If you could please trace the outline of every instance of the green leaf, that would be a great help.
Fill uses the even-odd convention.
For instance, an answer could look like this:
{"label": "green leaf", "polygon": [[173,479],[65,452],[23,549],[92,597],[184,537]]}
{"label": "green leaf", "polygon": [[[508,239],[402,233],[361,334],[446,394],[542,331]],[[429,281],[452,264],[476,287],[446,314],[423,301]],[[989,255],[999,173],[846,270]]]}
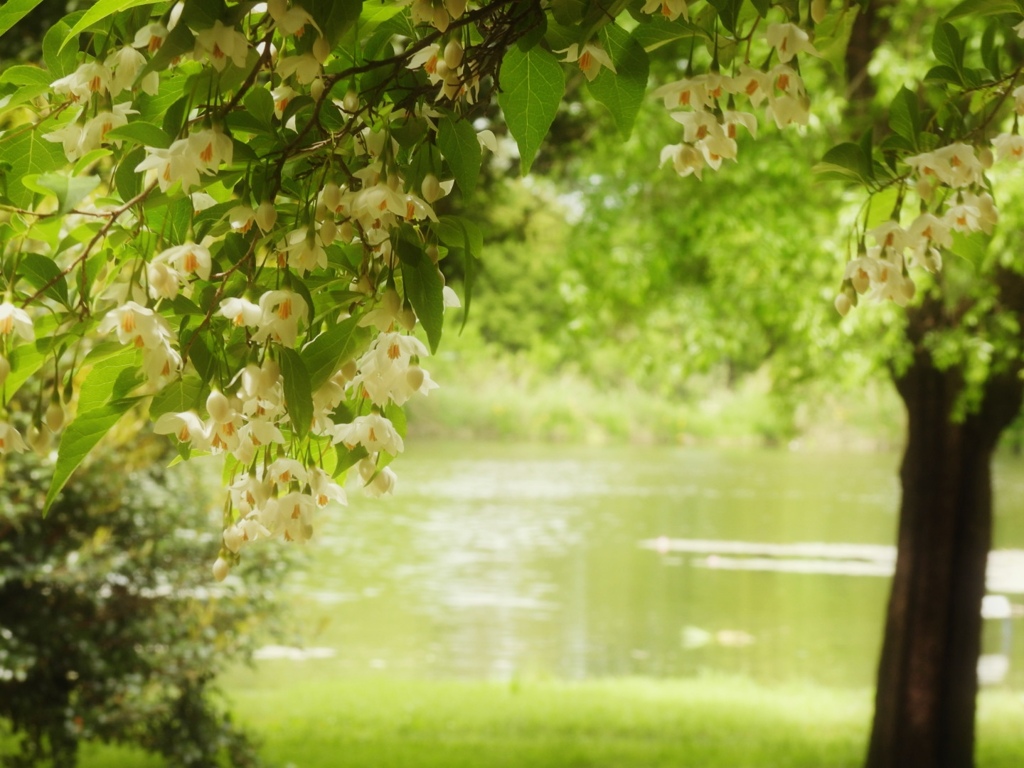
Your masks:
{"label": "green leaf", "polygon": [[142,191],[143,175],[134,170],[145,157],[145,150],[140,146],[125,155],[118,164],[114,177],[115,183],[118,193],[124,201],[129,201]]}
{"label": "green leaf", "polygon": [[[43,139],[37,130],[23,132],[11,138],[0,136],[0,163],[8,163],[10,167],[6,174],[6,196],[16,207],[31,208],[34,192],[21,182],[26,176],[46,174],[67,164],[61,145]],[[0,181],[0,190],[5,187]]]}
{"label": "green leaf", "polygon": [[1020,3],[1015,0],[964,0],[947,13],[943,20],[950,21],[965,17],[987,16],[1009,14],[1019,15],[1021,11]]}
{"label": "green leaf", "polygon": [[645,50],[649,52],[668,44],[697,37],[708,39],[709,35],[705,29],[680,17],[673,22],[661,16],[656,16],[633,31],[632,36]]}
{"label": "green leaf", "polygon": [[42,290],[44,286],[49,286],[44,292],[44,295],[69,307],[68,285],[60,267],[49,257],[33,253],[24,253],[19,263],[18,270],[27,281],[37,290]]}
{"label": "green leaf", "polygon": [[469,121],[445,114],[439,121],[437,138],[438,146],[448,163],[456,182],[465,197],[475,190],[480,170],[482,155],[481,148],[475,131]]}
{"label": "green leaf", "polygon": [[313,416],[312,392],[309,374],[301,357],[293,348],[281,347],[279,357],[285,398],[293,431],[301,438],[307,434],[310,428]]}
{"label": "green leaf", "polygon": [[451,216],[441,216],[437,226],[438,238],[455,253],[463,257],[463,321],[460,331],[464,329],[469,316],[473,290],[478,269],[477,262],[483,250],[483,238],[479,227],[473,222],[463,217]]}
{"label": "green leaf", "polygon": [[134,121],[106,132],[106,141],[125,140],[138,144],[158,148],[169,148],[173,140],[162,128],[144,121]]}
{"label": "green leaf", "polygon": [[560,64],[553,54],[539,47],[523,52],[517,47],[511,47],[506,53],[501,66],[500,79],[502,90],[498,98],[507,125],[519,148],[521,172],[525,175],[529,170],[554,118],[564,93],[564,75]]}
{"label": "green leaf", "polygon": [[54,472],[44,505],[44,514],[47,512],[70,477],[88,454],[132,406],[135,400],[119,400],[85,412],[80,412],[62,433]]}
{"label": "green leaf", "polygon": [[274,102],[273,97],[267,88],[257,85],[250,89],[243,99],[246,112],[262,126],[268,129],[272,128],[274,121]]}
{"label": "green leaf", "polygon": [[361,346],[369,332],[358,327],[356,318],[348,318],[340,323],[333,325],[304,346],[299,354],[307,371],[311,390],[316,391],[346,362],[350,359]]}
{"label": "green leaf", "polygon": [[174,381],[164,387],[153,396],[149,409],[150,417],[154,419],[165,413],[180,413],[197,408],[202,393],[206,384],[197,376],[186,376],[179,380]]}
{"label": "green leaf", "polygon": [[317,23],[327,40],[333,47],[344,34],[360,17],[363,6],[362,0],[304,0],[301,5],[307,10]]}
{"label": "green leaf", "polygon": [[51,74],[51,81],[56,80],[69,74],[77,68],[77,51],[73,48],[64,49],[63,44],[64,39],[70,27],[63,21],[59,21],[48,30],[44,37],[42,49],[44,62]]}
{"label": "green leaf", "polygon": [[2,388],[4,402],[9,402],[14,393],[42,367],[54,345],[55,339],[42,337],[41,330],[37,321],[36,326],[37,339],[34,343],[22,344],[15,347],[8,347],[6,354],[11,370]]}
{"label": "green leaf", "polygon": [[[37,66],[23,65],[18,65],[5,70],[0,76],[0,83],[9,83],[21,86],[29,86],[33,85],[49,87],[54,78],[46,71]],[[0,9],[1,15],[4,9]]]}
{"label": "green leaf", "polygon": [[742,0],[708,0],[709,4],[717,10],[719,19],[726,30],[732,34],[736,33],[736,27]]}
{"label": "green leaf", "polygon": [[43,0],[9,0],[0,7],[0,36],[9,30],[37,6]]}
{"label": "green leaf", "polygon": [[830,149],[819,163],[814,166],[814,172],[830,178],[852,179],[865,183],[871,178],[869,161],[860,145],[847,142],[838,145]]}
{"label": "green leaf", "polygon": [[962,79],[960,73],[953,67],[946,65],[938,65],[933,67],[926,73],[924,78],[925,82],[951,83],[957,85],[962,84]]}
{"label": "green leaf", "polygon": [[916,145],[918,135],[921,129],[921,121],[918,104],[917,95],[903,85],[892,102],[890,109],[889,126],[897,134],[907,139]]}
{"label": "green leaf", "polygon": [[57,213],[63,215],[71,211],[100,184],[100,178],[96,176],[70,177],[57,173],[49,173],[35,177],[35,184],[53,193],[57,198],[59,205]]}
{"label": "green leaf", "polygon": [[960,38],[957,29],[952,24],[945,22],[940,22],[936,27],[933,37],[932,46],[935,55],[939,62],[955,69],[958,73],[962,71],[964,52],[964,43]]}
{"label": "green leaf", "polygon": [[402,268],[404,291],[427,335],[431,351],[435,354],[440,341],[443,328],[443,280],[437,266],[428,258],[419,245],[404,238],[398,238],[397,249]]}
{"label": "green leaf", "polygon": [[66,35],[61,45],[61,50],[77,35],[94,24],[118,12],[140,6],[157,4],[163,0],[97,0],[84,14]]}
{"label": "green leaf", "polygon": [[751,0],[751,2],[758,14],[762,17],[767,17],[771,6],[770,0]]}
{"label": "green leaf", "polygon": [[648,56],[642,45],[618,26],[610,24],[603,28],[601,34],[605,49],[615,64],[616,72],[603,68],[594,80],[589,83],[589,89],[594,98],[610,110],[619,133],[625,138],[629,137],[647,89],[649,70]]}
{"label": "green leaf", "polygon": [[108,356],[109,346],[103,344],[88,356],[86,362],[95,363],[80,386],[78,413],[62,434],[55,468],[44,506],[44,513],[49,508],[74,471],[102,438],[133,405],[135,400],[123,397],[138,384],[138,351],[132,347],[120,348],[117,353]]}
{"label": "green leaf", "polygon": [[992,237],[981,232],[974,232],[969,234],[953,231],[953,243],[950,251],[955,254],[970,261],[979,266],[984,263]]}

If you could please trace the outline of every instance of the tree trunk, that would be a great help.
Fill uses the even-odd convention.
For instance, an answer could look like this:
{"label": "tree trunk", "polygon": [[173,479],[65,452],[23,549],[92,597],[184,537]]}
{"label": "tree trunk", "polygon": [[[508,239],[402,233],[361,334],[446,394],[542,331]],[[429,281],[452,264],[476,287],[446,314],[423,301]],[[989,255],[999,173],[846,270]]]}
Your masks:
{"label": "tree trunk", "polygon": [[[975,706],[982,623],[980,609],[985,590],[985,572],[992,531],[991,457],[998,438],[1020,409],[1022,384],[1015,372],[991,376],[984,386],[981,406],[957,424],[950,417],[965,384],[960,369],[939,370],[923,345],[915,344],[917,350],[908,371],[896,377],[896,385],[908,411],[908,440],[901,468],[902,497],[899,522],[897,563],[891,591],[877,685],[874,719],[866,768],[971,768],[973,764]],[[911,320],[910,339],[921,341],[929,309],[922,307]]]}

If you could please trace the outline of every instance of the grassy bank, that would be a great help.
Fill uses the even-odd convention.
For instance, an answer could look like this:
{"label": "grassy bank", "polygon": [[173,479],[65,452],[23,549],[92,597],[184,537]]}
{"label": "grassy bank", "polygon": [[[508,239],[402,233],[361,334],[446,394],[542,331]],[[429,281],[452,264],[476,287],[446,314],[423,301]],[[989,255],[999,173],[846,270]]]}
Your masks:
{"label": "grassy bank", "polygon": [[[870,693],[801,685],[766,687],[737,677],[663,681],[646,679],[502,683],[377,679],[334,679],[317,675],[314,668],[275,661],[233,676],[228,685],[236,717],[264,739],[263,755],[275,765],[299,768],[520,768],[646,768],[696,766],[703,768],[833,768],[858,766],[863,755],[871,704]],[[978,768],[1017,768],[1024,763],[1024,742],[1021,738],[1024,704],[1019,694],[986,691],[981,700]],[[160,762],[91,746],[84,756],[83,766],[109,768],[157,766]]]}

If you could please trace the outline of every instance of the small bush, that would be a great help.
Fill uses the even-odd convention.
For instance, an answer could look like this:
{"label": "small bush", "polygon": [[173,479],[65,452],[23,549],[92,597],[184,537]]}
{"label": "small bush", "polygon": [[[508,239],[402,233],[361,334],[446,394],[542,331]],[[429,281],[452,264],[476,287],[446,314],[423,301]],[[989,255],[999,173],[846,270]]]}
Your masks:
{"label": "small bush", "polygon": [[272,594],[268,589],[284,566],[266,550],[263,563],[247,557],[246,573],[215,586],[209,571],[219,545],[210,516],[210,498],[196,472],[184,466],[163,470],[166,459],[133,445],[80,469],[45,518],[41,512],[52,468],[32,456],[5,456],[0,495],[0,713],[19,737],[19,753],[2,758],[8,766],[28,766],[50,761],[59,768],[76,765],[78,742],[87,739],[136,744],[182,766],[257,765],[254,746],[216,702],[212,682],[225,665],[250,658],[255,628],[272,610]]}

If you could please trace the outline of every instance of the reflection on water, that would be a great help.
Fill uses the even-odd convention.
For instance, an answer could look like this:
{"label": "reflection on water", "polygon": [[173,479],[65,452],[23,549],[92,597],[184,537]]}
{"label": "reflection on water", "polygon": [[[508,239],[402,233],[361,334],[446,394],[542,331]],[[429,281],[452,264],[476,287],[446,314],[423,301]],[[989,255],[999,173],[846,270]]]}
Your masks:
{"label": "reflection on water", "polygon": [[[881,636],[881,622],[891,562],[898,492],[895,455],[809,456],[788,453],[703,451],[666,448],[469,445],[424,445],[401,460],[398,496],[382,504],[351,493],[351,507],[324,515],[319,536],[310,549],[312,565],[293,585],[293,599],[304,613],[308,644],[335,650],[337,662],[352,670],[385,669],[409,674],[505,678],[518,675],[598,676],[631,674],[691,675],[710,670],[750,674],[761,679],[808,679],[840,685],[870,685]],[[998,546],[1024,548],[1024,527],[1002,510],[1019,508],[1024,495],[1024,464],[1002,461],[997,468]],[[1024,640],[1017,636],[1010,650],[1010,681],[1024,686]],[[1002,572],[1021,581],[1020,554],[1004,560]]]}

